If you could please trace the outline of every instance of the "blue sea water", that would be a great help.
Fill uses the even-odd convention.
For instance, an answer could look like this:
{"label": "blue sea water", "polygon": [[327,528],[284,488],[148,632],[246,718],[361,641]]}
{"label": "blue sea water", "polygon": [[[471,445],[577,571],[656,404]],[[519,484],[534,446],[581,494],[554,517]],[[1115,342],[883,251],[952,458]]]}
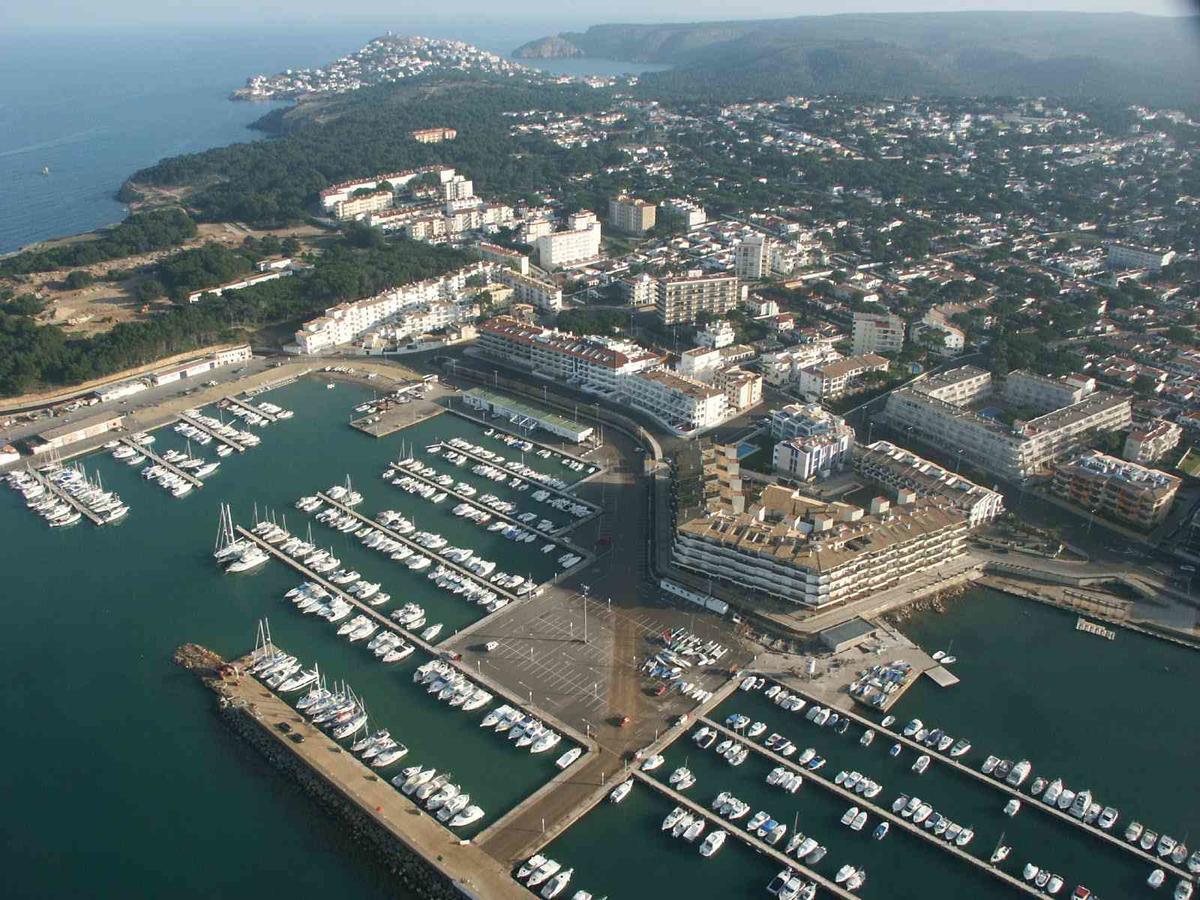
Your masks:
{"label": "blue sea water", "polygon": [[[351,51],[385,30],[464,40],[505,55],[523,42],[555,29],[546,26],[438,25],[394,22],[373,25],[273,28],[258,26],[253,30],[110,31],[0,32],[0,254],[33,242],[85,231],[120,221],[127,213],[114,195],[127,175],[164,157],[262,138],[247,126],[270,109],[270,105],[232,102],[227,98],[250,74],[319,65]],[[653,67],[594,60],[556,60],[538,64],[544,69],[575,74],[614,74]]]}

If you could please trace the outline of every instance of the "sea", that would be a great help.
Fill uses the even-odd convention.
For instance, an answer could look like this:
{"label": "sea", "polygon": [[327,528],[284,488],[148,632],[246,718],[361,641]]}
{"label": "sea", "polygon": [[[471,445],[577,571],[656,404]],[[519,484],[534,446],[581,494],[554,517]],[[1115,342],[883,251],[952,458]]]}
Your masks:
{"label": "sea", "polygon": [[[163,158],[263,138],[248,126],[270,110],[274,104],[234,102],[227,98],[249,75],[324,64],[359,47],[385,31],[464,40],[505,56],[526,40],[574,26],[570,23],[524,25],[420,23],[401,20],[374,25],[163,31],[126,30],[29,32],[0,31],[0,229],[0,254],[14,251],[31,243],[92,230],[122,220],[128,210],[114,198],[123,180],[137,170]],[[566,74],[618,74],[660,68],[652,65],[573,59],[537,61],[539,69]]]}

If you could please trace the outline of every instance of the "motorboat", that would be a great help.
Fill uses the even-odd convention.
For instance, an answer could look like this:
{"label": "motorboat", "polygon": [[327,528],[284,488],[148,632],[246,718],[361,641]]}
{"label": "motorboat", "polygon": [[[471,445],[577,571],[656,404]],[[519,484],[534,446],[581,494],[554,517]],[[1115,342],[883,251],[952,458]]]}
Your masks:
{"label": "motorboat", "polygon": [[922,754],[914,763],[912,767],[911,766],[912,771],[918,774],[922,774],[927,770],[930,763],[930,757],[926,754]]}
{"label": "motorboat", "polygon": [[609,800],[614,803],[620,803],[629,794],[632,789],[633,783],[633,779],[627,779],[616,786],[609,794]]}
{"label": "motorboat", "polygon": [[699,851],[701,855],[707,858],[712,856],[722,848],[727,836],[727,832],[719,829],[709,833],[701,845]]}
{"label": "motorboat", "polygon": [[1015,816],[1021,807],[1020,800],[1013,798],[1008,801],[1003,810],[1004,814],[1010,817]]}
{"label": "motorboat", "polygon": [[1160,868],[1155,868],[1150,874],[1147,879],[1147,885],[1152,888],[1156,889],[1162,886],[1165,881],[1166,874],[1164,870]]}

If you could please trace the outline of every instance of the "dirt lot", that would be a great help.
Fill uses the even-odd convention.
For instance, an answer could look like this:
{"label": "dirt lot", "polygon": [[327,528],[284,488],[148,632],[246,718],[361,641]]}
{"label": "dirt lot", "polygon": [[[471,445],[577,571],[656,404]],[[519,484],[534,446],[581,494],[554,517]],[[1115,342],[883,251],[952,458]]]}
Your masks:
{"label": "dirt lot", "polygon": [[[71,269],[32,274],[22,279],[0,279],[0,289],[10,288],[19,293],[34,293],[50,302],[40,321],[61,325],[70,334],[89,335],[109,330],[117,323],[129,321],[169,306],[170,302],[163,299],[145,305],[131,296],[131,289],[143,275],[137,273],[116,284],[101,280],[112,270],[141,270],[178,251],[173,248],[94,264],[81,268],[97,279],[97,283],[75,291],[65,289],[62,282]],[[196,237],[182,245],[182,249],[190,249],[209,242],[217,242],[231,247],[240,245],[247,236],[259,238],[272,234],[280,238],[295,236],[304,243],[326,233],[308,224],[275,230],[255,230],[239,223],[202,223]]]}

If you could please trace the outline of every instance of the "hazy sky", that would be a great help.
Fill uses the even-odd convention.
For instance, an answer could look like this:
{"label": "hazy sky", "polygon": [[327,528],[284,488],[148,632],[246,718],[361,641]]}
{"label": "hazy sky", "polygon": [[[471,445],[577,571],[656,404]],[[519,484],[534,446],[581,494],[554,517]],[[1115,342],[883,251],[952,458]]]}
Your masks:
{"label": "hazy sky", "polygon": [[789,0],[757,0],[753,3],[731,3],[727,0],[440,0],[436,2],[405,0],[216,0],[0,0],[0,32],[11,33],[27,27],[84,27],[137,24],[170,26],[179,24],[221,26],[266,23],[361,23],[408,30],[423,22],[545,24],[548,31],[594,23],[620,21],[641,22],[755,18],[843,12],[930,11],[969,9],[1065,10],[1102,12],[1129,11],[1158,14],[1178,14],[1195,11],[1196,3],[1185,0]]}

